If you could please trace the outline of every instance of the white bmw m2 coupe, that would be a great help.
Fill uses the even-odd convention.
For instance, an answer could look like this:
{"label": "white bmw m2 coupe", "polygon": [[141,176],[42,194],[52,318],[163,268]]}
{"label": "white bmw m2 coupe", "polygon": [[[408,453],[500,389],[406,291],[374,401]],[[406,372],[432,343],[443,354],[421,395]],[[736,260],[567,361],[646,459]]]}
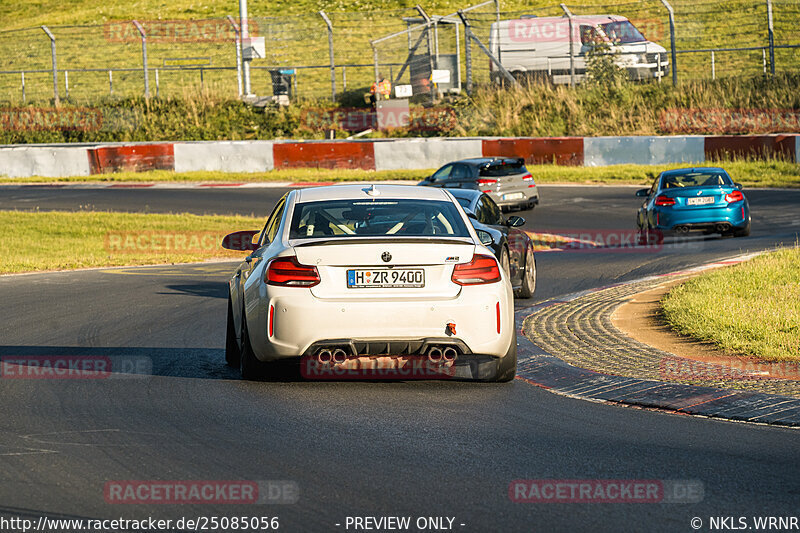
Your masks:
{"label": "white bmw m2 coupe", "polygon": [[392,367],[398,380],[422,360],[431,377],[441,376],[489,381],[512,381],[516,372],[517,355],[512,290],[508,274],[481,241],[462,208],[446,189],[398,185],[338,185],[292,190],[278,202],[262,230],[231,233],[223,242],[224,248],[251,251],[229,281],[226,356],[228,364],[240,367],[244,379],[253,379],[309,363],[321,375],[346,377],[355,373],[336,373],[337,369],[374,371],[363,375],[376,377],[375,368]]}

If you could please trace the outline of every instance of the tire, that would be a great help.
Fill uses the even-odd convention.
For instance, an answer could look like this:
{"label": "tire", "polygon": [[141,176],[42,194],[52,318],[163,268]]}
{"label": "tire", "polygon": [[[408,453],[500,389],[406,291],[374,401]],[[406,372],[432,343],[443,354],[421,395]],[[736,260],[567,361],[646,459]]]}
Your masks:
{"label": "tire", "polygon": [[508,250],[504,244],[501,252],[499,260],[500,267],[505,271],[506,277],[510,277],[510,263],[509,254]]}
{"label": "tire", "polygon": [[515,378],[517,370],[517,351],[516,340],[514,340],[509,351],[499,362],[496,374],[493,379],[488,380],[491,382],[502,383],[506,383],[511,381]]}
{"label": "tire", "polygon": [[236,336],[235,327],[232,309],[232,302],[230,294],[228,295],[227,314],[226,341],[225,348],[225,359],[228,366],[235,367],[240,367],[241,351]]}
{"label": "tire", "polygon": [[751,221],[748,219],[747,225],[743,228],[739,229],[733,231],[733,236],[736,237],[746,237],[750,235],[751,229]]}
{"label": "tire", "polygon": [[535,258],[532,247],[529,243],[526,251],[524,272],[521,286],[515,293],[515,297],[523,299],[527,299],[532,297],[536,286],[536,269]]}
{"label": "tire", "polygon": [[240,361],[240,370],[242,378],[246,380],[259,380],[266,376],[266,365],[257,359],[254,354],[250,340],[244,313],[243,311],[242,320],[242,345]]}

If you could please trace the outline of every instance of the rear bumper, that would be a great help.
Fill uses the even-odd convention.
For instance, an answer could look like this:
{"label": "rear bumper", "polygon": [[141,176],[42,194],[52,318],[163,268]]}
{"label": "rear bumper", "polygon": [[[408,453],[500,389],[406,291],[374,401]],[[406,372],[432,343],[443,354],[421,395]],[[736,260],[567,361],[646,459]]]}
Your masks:
{"label": "rear bumper", "polygon": [[[257,358],[262,361],[271,361],[310,354],[317,348],[335,341],[351,346],[350,355],[360,354],[373,355],[395,349],[419,353],[421,340],[436,340],[438,344],[451,343],[458,346],[460,353],[502,357],[515,341],[515,327],[513,321],[513,297],[509,283],[504,280],[496,284],[463,287],[456,298],[441,300],[400,300],[386,301],[363,299],[317,299],[308,289],[269,286],[264,298],[259,298],[257,305],[247,306],[247,321],[252,347]],[[456,323],[456,335],[448,335],[447,323]],[[273,308],[272,335],[269,335],[269,308]],[[500,333],[497,332],[498,303],[500,319]],[[386,348],[387,341],[393,345]]]}
{"label": "rear bumper", "polygon": [[706,230],[713,229],[719,224],[728,225],[733,228],[741,228],[747,225],[749,218],[749,206],[738,203],[726,207],[710,208],[688,212],[684,210],[656,210],[654,228],[664,231],[673,231],[677,228],[686,227],[692,230]]}
{"label": "rear bumper", "polygon": [[[537,205],[539,202],[539,196],[538,187],[527,187],[523,188],[505,191],[499,192],[501,193],[491,192],[486,194],[491,197],[499,207],[506,207],[521,206],[531,204]],[[522,197],[512,198],[505,198],[509,195],[513,195],[514,194],[522,194]]]}

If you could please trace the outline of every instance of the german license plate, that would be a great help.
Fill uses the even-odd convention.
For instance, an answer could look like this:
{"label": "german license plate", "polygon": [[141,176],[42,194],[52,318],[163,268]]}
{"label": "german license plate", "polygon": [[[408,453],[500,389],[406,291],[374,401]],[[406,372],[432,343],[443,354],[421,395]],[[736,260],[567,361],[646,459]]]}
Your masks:
{"label": "german license plate", "polygon": [[715,203],[715,197],[703,197],[687,198],[687,205],[706,205]]}
{"label": "german license plate", "polygon": [[511,193],[505,194],[503,196],[503,200],[510,200],[521,199],[524,197],[523,193],[519,192],[515,193]]}
{"label": "german license plate", "polygon": [[403,269],[395,268],[393,269],[355,269],[347,271],[347,288],[420,288],[424,287],[424,269]]}

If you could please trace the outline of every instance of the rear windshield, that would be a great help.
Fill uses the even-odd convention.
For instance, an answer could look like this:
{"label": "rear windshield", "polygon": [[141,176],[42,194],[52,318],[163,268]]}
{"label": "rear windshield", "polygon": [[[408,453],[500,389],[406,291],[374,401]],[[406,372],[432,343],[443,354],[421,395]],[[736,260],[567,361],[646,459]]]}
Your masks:
{"label": "rear windshield", "polygon": [[501,177],[519,174],[527,173],[524,163],[514,162],[511,163],[499,164],[491,164],[486,167],[482,167],[479,172],[480,177]]}
{"label": "rear windshield", "polygon": [[454,203],[443,201],[399,199],[377,200],[337,200],[300,203],[295,206],[290,229],[290,239],[328,237],[401,236],[440,236],[469,237],[468,231]]}
{"label": "rear windshield", "polygon": [[670,175],[662,177],[662,189],[689,187],[701,187],[705,186],[710,187],[724,185],[732,185],[732,181],[725,173],[717,172],[699,172],[676,175]]}

